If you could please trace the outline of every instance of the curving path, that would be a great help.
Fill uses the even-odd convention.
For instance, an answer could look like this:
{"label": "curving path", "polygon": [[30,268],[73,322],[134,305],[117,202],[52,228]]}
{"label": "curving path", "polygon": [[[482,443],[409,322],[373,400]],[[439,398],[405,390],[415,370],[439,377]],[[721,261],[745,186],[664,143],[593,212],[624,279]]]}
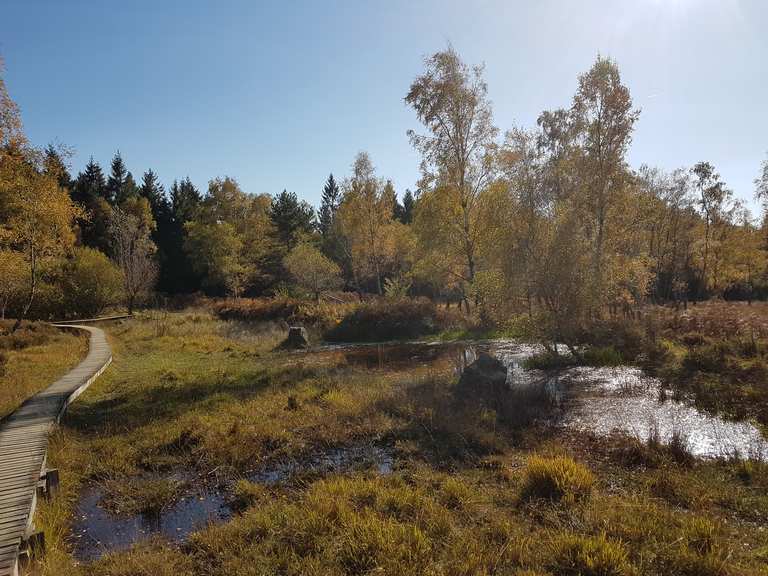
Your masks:
{"label": "curving path", "polygon": [[48,493],[59,480],[56,472],[49,473],[46,469],[46,459],[49,431],[58,421],[68,405],[102,373],[112,360],[111,350],[102,329],[80,325],[67,326],[90,332],[90,343],[88,355],[79,365],[43,391],[32,397],[0,424],[0,576],[16,576],[19,571],[19,556],[24,553],[34,532],[33,517],[38,493]]}

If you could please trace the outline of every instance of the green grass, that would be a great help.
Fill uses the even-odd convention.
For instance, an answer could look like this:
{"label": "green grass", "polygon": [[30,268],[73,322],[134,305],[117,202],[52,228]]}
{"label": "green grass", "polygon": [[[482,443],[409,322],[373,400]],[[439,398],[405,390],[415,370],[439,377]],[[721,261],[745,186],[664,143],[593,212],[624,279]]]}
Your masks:
{"label": "green grass", "polygon": [[[218,320],[202,310],[164,315],[152,314],[109,328],[115,359],[113,365],[71,408],[61,430],[54,435],[49,458],[62,472],[62,491],[53,501],[41,503],[36,524],[46,532],[47,553],[36,562],[37,573],[126,576],[135,574],[288,575],[422,574],[426,575],[549,574],[764,574],[768,554],[768,500],[764,465],[740,461],[679,463],[664,451],[622,439],[562,433],[496,414],[485,405],[457,401],[449,366],[421,366],[410,371],[364,370],[346,364],[340,353],[300,354],[272,351],[284,335],[280,331]],[[237,514],[230,521],[198,531],[183,547],[155,540],[86,565],[76,565],[69,553],[67,531],[79,490],[90,481],[107,487],[107,505],[125,510],[162,510],[174,497],[174,485],[156,480],[178,470],[228,476],[237,482],[231,494]],[[315,449],[374,441],[394,447],[396,463],[392,474],[381,476],[370,470],[308,475],[267,488],[241,479],[246,470],[284,457],[299,458]]]}

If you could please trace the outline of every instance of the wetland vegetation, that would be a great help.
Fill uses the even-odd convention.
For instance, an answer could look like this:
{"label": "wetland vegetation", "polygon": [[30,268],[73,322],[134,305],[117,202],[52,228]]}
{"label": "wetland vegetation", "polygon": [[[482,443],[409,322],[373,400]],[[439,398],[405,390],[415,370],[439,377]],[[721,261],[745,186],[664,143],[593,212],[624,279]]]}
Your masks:
{"label": "wetland vegetation", "polygon": [[[762,460],[736,455],[695,459],[683,445],[625,434],[592,432],[559,425],[552,402],[539,400],[535,413],[523,420],[461,390],[457,383],[466,357],[435,343],[398,353],[375,347],[318,346],[301,352],[275,350],[285,333],[269,324],[243,325],[200,309],[184,312],[144,314],[108,327],[115,354],[115,365],[71,408],[53,442],[50,458],[62,469],[62,496],[42,506],[39,517],[50,537],[40,567],[45,573],[124,574],[370,573],[488,574],[745,574],[760,573],[768,559],[768,539],[762,528],[768,520],[768,469]],[[534,349],[506,340],[497,353],[521,359]]]}

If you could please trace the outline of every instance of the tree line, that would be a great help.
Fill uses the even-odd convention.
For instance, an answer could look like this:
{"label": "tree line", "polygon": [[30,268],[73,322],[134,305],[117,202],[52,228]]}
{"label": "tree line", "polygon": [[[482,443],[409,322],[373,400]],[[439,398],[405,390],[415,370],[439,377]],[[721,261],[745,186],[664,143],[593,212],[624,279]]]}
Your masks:
{"label": "tree line", "polygon": [[202,192],[186,176],[165,189],[151,168],[137,182],[117,151],[106,174],[92,158],[75,177],[68,172],[66,148],[36,148],[24,137],[19,112],[0,77],[0,303],[3,312],[19,317],[96,312],[120,299],[131,309],[145,302],[153,291],[169,295],[201,291],[212,296],[256,296],[300,291],[316,298],[334,288],[389,296],[422,295],[460,304],[492,322],[520,312],[537,313],[559,338],[586,318],[628,312],[647,301],[691,301],[715,296],[749,299],[768,295],[768,159],[756,181],[756,193],[764,212],[757,223],[707,161],[669,172],[648,166],[630,167],[626,157],[640,115],[614,61],[601,57],[579,78],[576,93],[563,108],[541,112],[534,127],[513,127],[502,134],[495,124],[482,66],[468,67],[451,47],[429,57],[403,98],[422,126],[407,135],[421,157],[421,175],[415,193],[407,189],[400,200],[391,181],[378,175],[369,154],[360,152],[340,182],[331,174],[324,184],[319,210],[286,190],[276,195],[248,194],[233,177],[213,178]]}

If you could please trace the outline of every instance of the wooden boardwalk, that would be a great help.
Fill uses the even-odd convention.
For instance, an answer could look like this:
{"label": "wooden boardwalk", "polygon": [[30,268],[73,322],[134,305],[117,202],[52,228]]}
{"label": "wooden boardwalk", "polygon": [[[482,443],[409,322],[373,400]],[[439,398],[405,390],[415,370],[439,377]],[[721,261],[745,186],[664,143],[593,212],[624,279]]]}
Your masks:
{"label": "wooden boardwalk", "polygon": [[57,481],[57,475],[46,472],[46,458],[49,430],[59,419],[68,405],[103,372],[112,360],[111,351],[103,331],[97,328],[78,325],[69,326],[90,332],[90,345],[87,357],[75,368],[48,388],[29,399],[16,411],[0,424],[0,576],[17,576],[19,569],[19,557],[24,551],[28,538],[34,533],[33,517],[38,494],[48,491]]}

